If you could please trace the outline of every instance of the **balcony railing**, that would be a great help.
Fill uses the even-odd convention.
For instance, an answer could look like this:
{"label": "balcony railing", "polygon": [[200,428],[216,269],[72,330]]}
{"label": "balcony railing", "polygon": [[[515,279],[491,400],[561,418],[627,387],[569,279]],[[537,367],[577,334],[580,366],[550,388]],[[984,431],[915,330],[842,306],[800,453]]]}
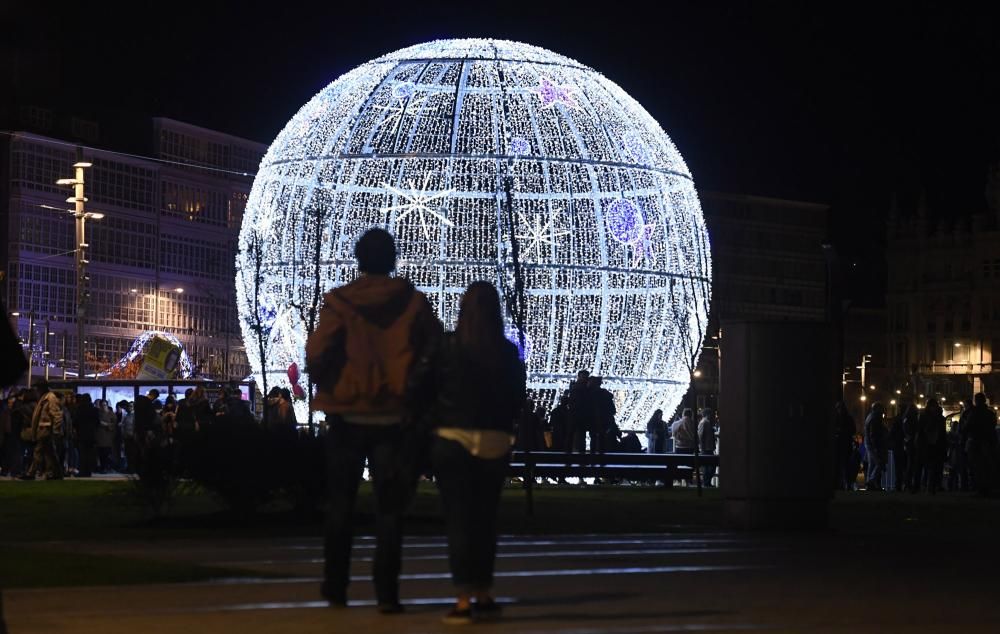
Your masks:
{"label": "balcony railing", "polygon": [[918,364],[918,372],[922,374],[946,374],[957,375],[980,374],[988,374],[993,372],[993,364],[988,362],[976,362],[974,363],[949,361],[951,362],[937,362]]}

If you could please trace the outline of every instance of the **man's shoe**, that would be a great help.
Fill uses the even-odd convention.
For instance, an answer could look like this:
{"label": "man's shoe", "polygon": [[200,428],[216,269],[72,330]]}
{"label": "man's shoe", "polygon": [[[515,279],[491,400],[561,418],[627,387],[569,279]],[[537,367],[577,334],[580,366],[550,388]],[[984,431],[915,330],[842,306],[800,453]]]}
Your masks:
{"label": "man's shoe", "polygon": [[390,603],[380,603],[377,605],[377,609],[380,614],[389,615],[401,614],[405,611],[403,606],[398,602],[394,602]]}
{"label": "man's shoe", "polygon": [[502,608],[493,598],[485,601],[477,601],[473,609],[476,619],[484,621],[490,621],[499,619],[502,614]]}
{"label": "man's shoe", "polygon": [[327,601],[330,607],[337,608],[347,608],[347,600],[346,591],[335,591],[331,590],[327,583],[323,582],[321,585],[320,592],[321,596]]}
{"label": "man's shoe", "polygon": [[442,623],[449,625],[471,625],[473,621],[472,611],[471,608],[459,609],[455,607],[442,618]]}
{"label": "man's shoe", "polygon": [[32,474],[24,474],[20,476],[19,475],[17,479],[27,481],[31,481],[37,479],[35,478],[37,477]]}

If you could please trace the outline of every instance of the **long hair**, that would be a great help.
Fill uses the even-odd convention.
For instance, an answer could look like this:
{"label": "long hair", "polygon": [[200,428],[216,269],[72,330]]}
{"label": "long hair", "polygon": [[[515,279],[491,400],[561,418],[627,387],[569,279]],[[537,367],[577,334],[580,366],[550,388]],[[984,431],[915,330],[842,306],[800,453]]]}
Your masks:
{"label": "long hair", "polygon": [[461,300],[459,314],[455,331],[459,342],[463,348],[485,365],[494,366],[501,364],[505,338],[499,295],[493,284],[485,281],[478,281],[471,284],[466,290]]}

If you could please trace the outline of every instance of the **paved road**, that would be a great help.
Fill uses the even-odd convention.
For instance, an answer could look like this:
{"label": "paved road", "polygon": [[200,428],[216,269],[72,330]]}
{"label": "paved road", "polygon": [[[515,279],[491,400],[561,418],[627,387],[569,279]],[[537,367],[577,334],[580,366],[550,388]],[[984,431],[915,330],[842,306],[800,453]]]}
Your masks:
{"label": "paved road", "polygon": [[[891,546],[835,536],[754,536],[722,532],[629,535],[503,536],[498,557],[497,594],[506,607],[504,622],[475,627],[531,634],[630,634],[761,630],[779,632],[1000,632],[1000,610],[994,597],[995,569],[979,556],[951,560],[945,552],[915,559],[908,545]],[[413,537],[406,543],[402,590],[408,610],[401,616],[380,616],[374,612],[370,576],[372,539],[360,537],[356,546],[350,609],[328,609],[317,595],[322,553],[318,540],[292,539],[76,546],[90,552],[203,562],[258,571],[262,576],[191,584],[7,591],[3,600],[9,632],[137,633],[180,632],[294,632],[303,634],[313,632],[448,632],[459,628],[440,625],[440,617],[452,601],[444,541],[438,537]]]}

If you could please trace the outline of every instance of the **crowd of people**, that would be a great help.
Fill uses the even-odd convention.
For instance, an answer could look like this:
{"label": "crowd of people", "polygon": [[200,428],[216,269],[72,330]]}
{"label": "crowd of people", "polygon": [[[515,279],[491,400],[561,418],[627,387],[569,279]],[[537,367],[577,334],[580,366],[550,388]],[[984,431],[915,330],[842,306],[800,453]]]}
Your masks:
{"label": "crowd of people", "polygon": [[993,495],[1000,486],[1000,439],[996,412],[987,405],[985,394],[977,393],[972,400],[963,402],[960,416],[948,427],[941,405],[931,397],[922,408],[911,402],[903,402],[896,417],[887,417],[884,405],[879,402],[872,403],[860,434],[844,403],[835,404],[833,420],[837,467],[836,487],[849,490],[859,488],[858,477],[860,472],[865,490],[880,491],[889,486],[896,491],[937,493],[942,490],[957,491],[975,491],[982,495]]}
{"label": "crowd of people", "polygon": [[[121,400],[114,405],[85,393],[56,392],[42,379],[32,387],[11,392],[0,404],[0,474],[25,480],[40,478],[56,480],[68,477],[90,477],[94,474],[134,473],[151,447],[179,447],[210,425],[226,422],[253,423],[258,422],[236,386],[223,388],[213,401],[204,387],[189,388],[180,400],[169,394],[164,399],[155,387],[132,401]],[[272,410],[269,424],[294,434],[297,427],[288,390],[275,389],[269,396],[266,406]]]}

